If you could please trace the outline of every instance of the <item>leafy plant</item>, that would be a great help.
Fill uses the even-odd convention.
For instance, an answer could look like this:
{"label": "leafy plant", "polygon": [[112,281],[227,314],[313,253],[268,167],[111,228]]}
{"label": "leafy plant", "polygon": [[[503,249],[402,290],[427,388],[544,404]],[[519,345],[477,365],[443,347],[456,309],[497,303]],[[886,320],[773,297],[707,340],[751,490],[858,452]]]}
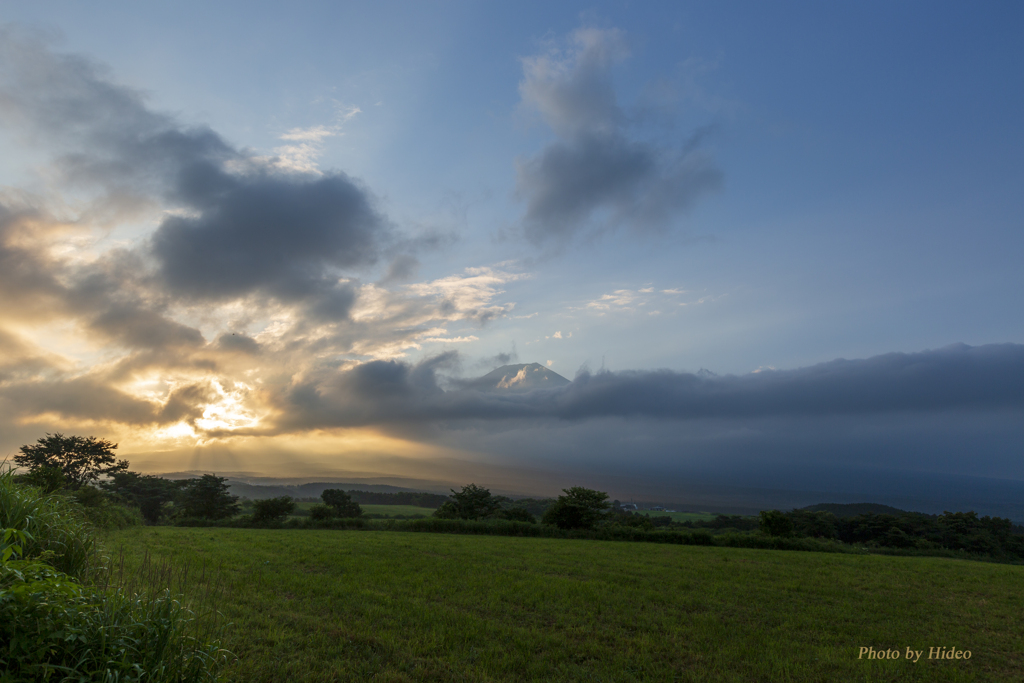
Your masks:
{"label": "leafy plant", "polygon": [[52,493],[66,487],[66,480],[63,472],[59,467],[51,466],[44,466],[32,470],[27,473],[16,476],[16,482],[36,487],[40,489],[45,493]]}
{"label": "leafy plant", "polygon": [[71,499],[17,483],[10,470],[0,473],[0,652],[0,681],[116,681],[194,683],[216,681],[229,655],[217,642],[196,631],[194,616],[166,591],[152,599],[119,590],[109,591],[85,587],[76,579],[85,575],[95,546]]}
{"label": "leafy plant", "polygon": [[47,556],[49,563],[62,572],[75,577],[84,577],[95,558],[96,547],[82,510],[57,494],[47,494],[36,488],[18,484],[11,470],[0,472],[0,529],[13,529],[25,535],[19,555],[31,557]]}

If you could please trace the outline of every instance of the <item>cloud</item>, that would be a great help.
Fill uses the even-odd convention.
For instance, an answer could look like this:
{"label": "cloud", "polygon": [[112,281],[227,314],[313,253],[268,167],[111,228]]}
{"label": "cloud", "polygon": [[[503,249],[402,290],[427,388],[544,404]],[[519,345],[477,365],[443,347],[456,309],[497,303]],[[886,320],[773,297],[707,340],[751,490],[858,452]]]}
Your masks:
{"label": "cloud", "polygon": [[[334,313],[344,317],[353,298],[350,289],[338,283],[340,270],[375,263],[384,223],[372,207],[366,193],[342,173],[313,179],[259,173],[240,178],[209,167],[183,170],[182,187],[193,188],[180,193],[199,215],[167,217],[152,238],[152,252],[159,264],[158,274],[170,289],[193,298],[210,299],[240,297],[259,290],[285,302],[308,297],[337,302]],[[193,172],[205,179],[191,179]]]}
{"label": "cloud", "polygon": [[[610,417],[638,417],[677,420],[791,418],[1024,409],[1024,345],[1005,344],[974,347],[959,345],[917,353],[892,353],[861,360],[838,360],[796,370],[766,371],[739,376],[666,371],[582,372],[566,387],[519,394],[484,394],[466,389],[443,391],[435,372],[455,357],[449,354],[413,365],[396,361],[341,370],[322,380],[307,380],[287,393],[302,400],[289,407],[290,397],[278,406],[308,427],[379,424],[402,422],[477,420],[498,421],[523,419],[573,421]],[[329,416],[326,424],[317,425],[312,415]],[[375,386],[378,376],[386,389]]]}
{"label": "cloud", "polygon": [[525,275],[509,272],[487,267],[465,268],[465,274],[460,276],[456,275],[441,278],[431,282],[408,285],[405,289],[419,296],[435,296],[441,310],[457,318],[477,320],[482,323],[510,313],[516,304],[492,305],[491,301],[504,291],[500,287],[508,282],[520,279]]}
{"label": "cloud", "polygon": [[[1024,344],[976,346],[957,345],[918,353],[892,353],[859,360],[837,360],[799,369],[720,376],[707,372],[580,372],[570,384],[518,393],[474,390],[472,381],[445,380],[453,355],[418,363],[379,360],[308,378],[275,395],[276,416],[253,434],[299,433],[312,429],[368,427],[439,446],[482,455],[474,461],[534,474],[538,487],[545,481],[561,481],[644,495],[656,490],[673,501],[701,493],[701,483],[732,487],[727,497],[751,505],[781,505],[779,497],[752,504],[753,489],[804,490],[801,500],[835,490],[872,498],[898,480],[900,497],[934,497],[933,478],[975,476],[1024,478],[1018,447],[1024,431]],[[962,504],[977,508],[984,495]]]}
{"label": "cloud", "polygon": [[646,142],[631,136],[631,122],[617,102],[612,82],[611,67],[629,54],[620,31],[583,28],[571,33],[567,47],[523,59],[524,78],[519,87],[523,106],[538,112],[558,138],[534,157],[517,160],[517,195],[528,204],[522,225],[526,238],[538,246],[547,242],[564,243],[588,227],[599,230],[625,225],[637,229],[662,228],[701,196],[721,185],[721,174],[700,147],[711,128],[699,130],[680,146]]}
{"label": "cloud", "polygon": [[[313,376],[357,364],[356,360],[399,358],[433,344],[468,344],[479,339],[470,329],[511,313],[515,303],[501,301],[505,283],[523,276],[485,267],[423,282],[413,282],[419,253],[447,243],[443,234],[402,234],[378,209],[370,189],[340,171],[289,168],[280,158],[237,148],[208,127],[184,125],[174,117],[151,110],[142,93],[116,83],[104,67],[80,56],[58,54],[34,36],[7,29],[0,35],[0,122],[13,140],[27,144],[43,188],[0,190],[0,379],[0,398],[8,407],[0,418],[0,430],[7,435],[27,424],[61,428],[94,424],[108,430],[167,424],[175,434],[203,435],[253,427],[281,393]],[[283,138],[296,145],[320,145],[359,111],[348,107],[332,125],[289,130]],[[380,261],[391,262],[387,273],[376,285],[359,281]]]}
{"label": "cloud", "polygon": [[[100,194],[93,205],[123,213],[143,205],[164,205],[167,215],[148,243],[149,251],[139,255],[155,259],[159,279],[171,292],[195,299],[228,299],[256,293],[284,301],[307,300],[310,313],[324,317],[346,317],[354,297],[351,288],[340,282],[340,271],[364,268],[377,262],[382,244],[390,240],[391,226],[377,211],[369,191],[344,173],[298,173],[237,149],[209,128],[184,126],[169,116],[149,110],[141,93],[111,81],[103,68],[81,57],[55,54],[39,41],[6,30],[0,47],[0,116],[5,124],[29,131],[33,139],[57,150],[53,171],[69,187],[97,190]],[[316,129],[290,131],[292,138],[317,141],[330,131]]]}

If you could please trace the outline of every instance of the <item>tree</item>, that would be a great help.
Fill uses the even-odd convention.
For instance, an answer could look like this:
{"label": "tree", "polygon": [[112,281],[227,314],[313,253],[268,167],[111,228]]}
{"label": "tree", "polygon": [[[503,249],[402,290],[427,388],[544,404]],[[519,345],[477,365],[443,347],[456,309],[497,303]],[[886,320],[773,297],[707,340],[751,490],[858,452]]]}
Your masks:
{"label": "tree", "polygon": [[167,504],[175,500],[179,487],[175,482],[159,477],[151,475],[143,475],[130,471],[114,472],[109,481],[101,483],[101,487],[110,492],[139,507],[142,515],[146,521],[152,524],[158,523],[165,513]]}
{"label": "tree", "polygon": [[20,453],[14,456],[16,464],[33,472],[39,469],[51,467],[60,469],[65,479],[67,488],[77,489],[86,484],[97,480],[102,476],[127,470],[129,463],[125,460],[116,460],[113,451],[117,448],[117,444],[93,437],[70,436],[66,437],[60,433],[52,434],[47,433],[45,437],[38,439],[36,444],[20,446]]}
{"label": "tree", "polygon": [[230,495],[225,478],[210,474],[206,474],[199,478],[183,480],[176,482],[181,492],[175,504],[180,508],[179,515],[185,517],[196,517],[216,520],[233,516],[239,512],[238,496]]}
{"label": "tree", "polygon": [[352,501],[351,496],[344,491],[335,489],[327,489],[322,492],[321,497],[325,504],[329,506],[333,509],[335,515],[339,517],[358,517],[362,514],[362,510],[358,503]]}
{"label": "tree", "polygon": [[295,504],[290,496],[283,496],[274,498],[259,500],[254,501],[253,521],[258,523],[275,522],[282,521],[290,514],[294,511]]}
{"label": "tree", "polygon": [[542,518],[543,523],[552,524],[562,529],[590,529],[607,516],[607,510],[609,506],[607,493],[580,487],[572,487],[563,491],[564,495],[558,497],[554,504],[549,507]]}
{"label": "tree", "polygon": [[770,510],[768,511],[761,511],[759,523],[761,531],[772,536],[788,536],[792,534],[794,529],[794,524],[792,520],[779,510]]}
{"label": "tree", "polygon": [[492,516],[500,510],[500,500],[492,495],[489,490],[471,483],[463,487],[461,491],[457,492],[451,488],[451,500],[444,503],[434,512],[434,517],[450,519],[480,519]]}

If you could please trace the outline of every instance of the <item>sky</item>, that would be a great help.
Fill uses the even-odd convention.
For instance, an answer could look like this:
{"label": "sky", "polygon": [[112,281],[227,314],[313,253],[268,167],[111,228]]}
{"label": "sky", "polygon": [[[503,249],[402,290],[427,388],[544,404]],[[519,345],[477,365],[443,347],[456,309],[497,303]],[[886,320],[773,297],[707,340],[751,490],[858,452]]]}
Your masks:
{"label": "sky", "polygon": [[[578,483],[621,497],[757,501],[770,491],[892,500],[897,493],[946,503],[951,491],[1024,491],[1024,270],[1018,265],[1024,250],[1024,11],[1019,3],[548,3],[18,3],[0,1],[0,452],[8,456],[50,431],[113,439],[136,470],[148,472],[215,472],[258,478],[374,480],[442,487],[477,482],[505,492],[546,495]],[[573,382],[557,388],[507,394],[478,390],[471,379],[515,363],[539,363]]]}

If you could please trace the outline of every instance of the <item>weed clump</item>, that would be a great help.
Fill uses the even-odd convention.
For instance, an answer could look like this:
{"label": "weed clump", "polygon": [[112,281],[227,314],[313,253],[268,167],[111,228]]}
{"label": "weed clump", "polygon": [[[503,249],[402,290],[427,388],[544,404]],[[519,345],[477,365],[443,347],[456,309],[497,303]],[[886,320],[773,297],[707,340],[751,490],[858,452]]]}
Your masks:
{"label": "weed clump", "polygon": [[184,683],[216,681],[229,656],[208,633],[199,633],[194,615],[166,590],[155,596],[144,596],[121,589],[105,589],[87,582],[96,567],[96,545],[80,509],[65,498],[16,483],[10,470],[0,473],[0,652],[0,681],[143,681]]}

